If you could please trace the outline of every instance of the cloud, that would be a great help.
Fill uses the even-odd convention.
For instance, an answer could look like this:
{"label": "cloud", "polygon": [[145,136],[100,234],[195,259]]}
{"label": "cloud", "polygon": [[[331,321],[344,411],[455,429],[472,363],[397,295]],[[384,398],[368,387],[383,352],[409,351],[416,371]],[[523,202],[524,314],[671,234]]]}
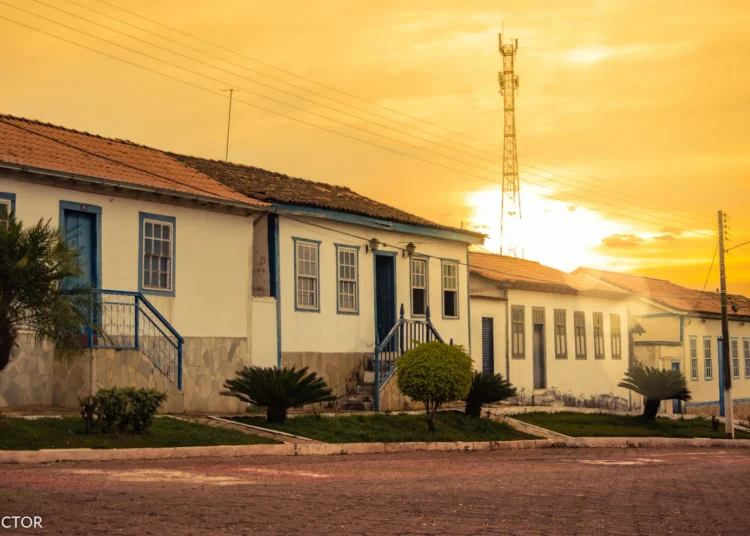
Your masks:
{"label": "cloud", "polygon": [[653,238],[656,240],[673,241],[677,238],[672,234],[666,234],[662,235],[656,236]]}
{"label": "cloud", "polygon": [[624,249],[636,247],[645,242],[645,239],[641,238],[634,234],[614,234],[602,239],[600,246],[601,249]]}
{"label": "cloud", "polygon": [[672,235],[674,236],[678,236],[682,234],[682,230],[676,227],[664,227],[662,230],[663,233],[667,233]]}
{"label": "cloud", "polygon": [[567,208],[568,211],[573,212],[579,207],[573,205],[569,205]]}

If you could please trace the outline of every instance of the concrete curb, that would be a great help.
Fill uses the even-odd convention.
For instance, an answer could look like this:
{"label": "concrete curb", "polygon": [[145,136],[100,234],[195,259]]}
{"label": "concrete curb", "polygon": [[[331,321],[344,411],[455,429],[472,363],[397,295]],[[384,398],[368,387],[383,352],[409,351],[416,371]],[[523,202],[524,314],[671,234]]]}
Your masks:
{"label": "concrete curb", "polygon": [[242,427],[267,433],[278,437],[275,438],[285,443],[284,438],[292,438],[300,440],[304,442],[319,442],[319,441],[309,438],[277,430],[256,426],[241,422],[214,416],[208,416],[208,418],[216,421],[239,426]]}
{"label": "concrete curb", "polygon": [[513,428],[522,432],[548,439],[555,441],[570,441],[574,439],[573,437],[569,436],[519,420],[513,418],[506,415],[496,416],[498,415],[492,415],[492,417],[500,422],[504,422]]}
{"label": "concrete curb", "polygon": [[341,444],[313,443],[193,447],[117,449],[49,449],[34,451],[0,451],[0,463],[50,463],[64,461],[92,461],[147,460],[183,458],[265,456],[376,454],[425,451],[430,452],[443,452],[458,451],[467,452],[556,448],[750,448],[750,440],[659,438],[638,437],[634,438],[584,437],[563,441],[545,439],[537,440],[464,442],[406,443],[357,443]]}

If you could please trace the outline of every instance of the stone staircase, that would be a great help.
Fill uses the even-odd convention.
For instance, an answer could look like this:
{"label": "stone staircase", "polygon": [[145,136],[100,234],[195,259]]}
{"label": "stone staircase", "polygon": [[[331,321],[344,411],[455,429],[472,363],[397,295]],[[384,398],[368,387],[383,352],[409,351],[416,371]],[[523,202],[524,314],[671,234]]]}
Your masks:
{"label": "stone staircase", "polygon": [[562,406],[564,402],[555,400],[555,396],[551,394],[545,389],[534,389],[532,395],[532,405],[539,406]]}
{"label": "stone staircase", "polygon": [[354,380],[348,390],[347,394],[341,398],[338,405],[340,410],[353,411],[374,411],[374,406],[375,384],[374,360],[371,356],[366,362],[364,371],[355,373]]}

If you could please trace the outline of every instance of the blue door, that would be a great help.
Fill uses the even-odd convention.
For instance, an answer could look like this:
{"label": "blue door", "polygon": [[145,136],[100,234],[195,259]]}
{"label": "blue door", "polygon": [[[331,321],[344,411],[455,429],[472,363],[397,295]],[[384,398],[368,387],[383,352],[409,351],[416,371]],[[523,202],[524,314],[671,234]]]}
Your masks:
{"label": "blue door", "polygon": [[375,289],[376,293],[375,300],[377,329],[377,333],[380,341],[383,341],[395,324],[397,319],[396,312],[396,294],[395,265],[396,259],[395,255],[385,254],[375,254]]}
{"label": "blue door", "polygon": [[[672,410],[674,414],[682,414],[682,404],[680,400],[672,400],[673,407]],[[673,362],[671,367],[673,371],[680,371],[680,362]]]}
{"label": "blue door", "polygon": [[96,288],[98,284],[97,277],[98,272],[97,259],[96,219],[94,214],[80,211],[64,209],[64,229],[67,242],[79,252],[78,262],[83,273],[80,277],[66,283],[78,286],[83,285]]}

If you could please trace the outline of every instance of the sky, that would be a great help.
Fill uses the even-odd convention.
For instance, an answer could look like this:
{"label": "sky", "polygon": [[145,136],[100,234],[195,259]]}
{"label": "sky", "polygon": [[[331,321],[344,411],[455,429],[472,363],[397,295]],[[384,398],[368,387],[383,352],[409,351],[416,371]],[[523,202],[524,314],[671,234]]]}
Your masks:
{"label": "sky", "polygon": [[[515,69],[520,79],[515,109],[523,220],[505,240],[520,245],[524,257],[567,271],[583,265],[667,279],[696,288],[718,289],[718,258],[708,273],[716,248],[717,210],[730,215],[727,248],[750,239],[750,13],[744,0],[496,1],[226,1],[209,4],[195,0],[0,0],[0,111],[195,156],[224,159],[229,87],[237,88],[232,114],[230,160],[300,177],[347,186],[360,193],[443,224],[480,230],[490,235],[485,248],[499,252],[500,184],[502,175],[503,105],[498,89],[498,32],[519,40]],[[728,291],[750,295],[750,243],[727,253]],[[179,33],[119,10],[117,6],[185,33]],[[51,33],[89,49],[35,31]]]}

